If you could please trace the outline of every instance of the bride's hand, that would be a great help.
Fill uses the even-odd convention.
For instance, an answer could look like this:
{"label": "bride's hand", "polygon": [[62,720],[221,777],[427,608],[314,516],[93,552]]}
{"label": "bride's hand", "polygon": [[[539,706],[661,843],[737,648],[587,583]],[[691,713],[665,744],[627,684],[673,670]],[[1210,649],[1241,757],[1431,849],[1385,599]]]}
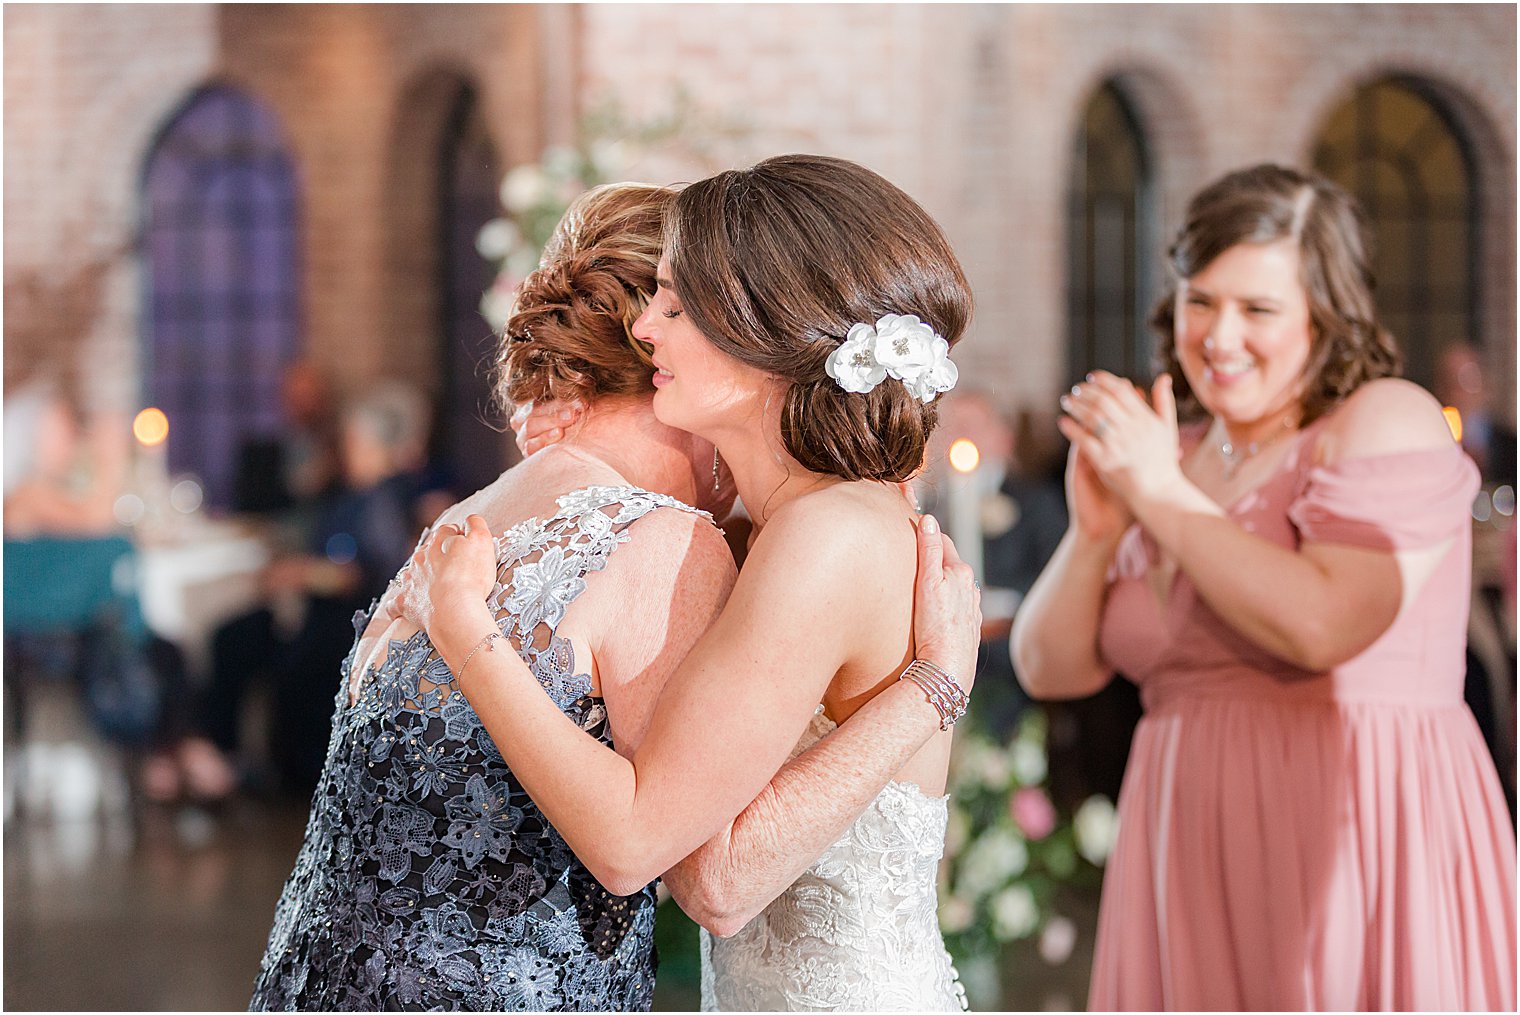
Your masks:
{"label": "bride's hand", "polygon": [[511,415],[509,422],[514,432],[517,446],[525,458],[540,450],[564,439],[565,432],[584,412],[585,405],[579,400],[564,402],[550,401],[539,403],[530,401],[518,406]]}
{"label": "bride's hand", "polygon": [[933,515],[923,515],[918,526],[918,565],[914,601],[914,633],[916,657],[934,663],[951,675],[968,693],[974,681],[982,618],[980,609],[981,593],[970,566],[962,562],[951,539],[942,533]]}
{"label": "bride's hand", "polygon": [[456,621],[463,623],[478,619],[474,614],[484,609],[497,577],[496,546],[487,522],[478,513],[467,517],[465,530],[454,524],[440,524],[425,543],[416,551],[401,578],[392,612],[427,631],[436,645],[440,642],[438,627]]}

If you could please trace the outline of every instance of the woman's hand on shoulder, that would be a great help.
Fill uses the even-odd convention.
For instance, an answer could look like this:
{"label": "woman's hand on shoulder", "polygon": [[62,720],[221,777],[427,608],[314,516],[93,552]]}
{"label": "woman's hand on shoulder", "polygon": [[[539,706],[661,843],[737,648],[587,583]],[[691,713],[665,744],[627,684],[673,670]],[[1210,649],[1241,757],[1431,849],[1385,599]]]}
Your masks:
{"label": "woman's hand on shoulder", "polygon": [[487,522],[479,514],[470,514],[464,528],[451,524],[440,524],[418,549],[398,579],[401,585],[394,609],[402,617],[426,631],[436,644],[450,633],[441,628],[469,624],[478,619],[475,615],[479,610],[488,612],[486,601],[494,587],[497,573],[496,544]]}
{"label": "woman's hand on shoulder", "polygon": [[918,566],[914,597],[914,625],[915,657],[934,663],[953,676],[964,691],[969,692],[974,681],[981,626],[981,592],[971,567],[962,561],[950,537],[942,532],[934,515],[924,515],[917,523]]}
{"label": "woman's hand on shoulder", "polygon": [[564,439],[566,432],[584,413],[585,405],[580,400],[565,401],[550,400],[539,402],[529,401],[518,406],[511,415],[509,423],[514,432],[516,444],[525,458]]}
{"label": "woman's hand on shoulder", "polygon": [[1413,382],[1395,378],[1382,378],[1365,383],[1332,412],[1319,439],[1317,452],[1318,464],[1331,465],[1338,461],[1392,454],[1439,449],[1452,446],[1454,439],[1440,405],[1434,397]]}

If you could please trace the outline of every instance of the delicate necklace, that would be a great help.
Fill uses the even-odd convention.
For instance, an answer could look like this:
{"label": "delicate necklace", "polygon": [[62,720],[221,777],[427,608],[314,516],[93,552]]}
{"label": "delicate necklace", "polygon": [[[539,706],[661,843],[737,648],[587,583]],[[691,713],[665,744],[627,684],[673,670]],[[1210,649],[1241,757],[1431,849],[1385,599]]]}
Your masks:
{"label": "delicate necklace", "polygon": [[1263,450],[1295,430],[1293,419],[1287,416],[1283,421],[1280,429],[1264,440],[1253,441],[1242,447],[1237,445],[1226,436],[1218,445],[1217,449],[1223,463],[1225,480],[1232,480],[1239,467],[1256,456]]}

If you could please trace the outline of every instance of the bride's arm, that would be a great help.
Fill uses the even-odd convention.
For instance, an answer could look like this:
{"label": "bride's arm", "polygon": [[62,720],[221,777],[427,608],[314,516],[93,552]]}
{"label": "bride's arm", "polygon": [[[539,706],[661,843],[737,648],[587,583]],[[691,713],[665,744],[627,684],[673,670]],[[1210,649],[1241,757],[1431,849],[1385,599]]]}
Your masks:
{"label": "bride's arm", "polygon": [[[838,526],[832,516],[796,512],[772,522],[747,563],[726,609],[667,684],[647,734],[632,759],[624,759],[586,736],[552,704],[515,652],[478,650],[460,675],[460,665],[497,626],[484,601],[495,574],[494,546],[483,520],[471,517],[468,535],[435,541],[418,559],[433,606],[427,630],[512,769],[547,816],[600,882],[613,892],[634,892],[710,839],[757,796],[785,760],[833,675],[841,668],[870,624],[871,597],[861,595],[861,580],[882,547],[858,527]],[[953,616],[919,644],[918,654],[967,681],[974,663],[978,624],[970,571],[952,557],[921,585],[936,616]],[[901,683],[884,690],[871,705],[923,714],[922,743],[938,718],[916,685]]]}
{"label": "bride's arm", "polygon": [[853,823],[892,778],[940,727],[937,713],[908,697],[882,693],[863,706],[845,724],[783,767],[750,805],[728,827],[666,873],[662,879],[679,905],[696,922],[719,937],[736,933],[792,883]]}
{"label": "bride's arm", "polygon": [[[859,817],[892,778],[940,728],[937,713],[903,697],[878,695],[855,712],[844,724],[782,767],[757,798],[725,829],[664,874],[663,881],[679,905],[694,920],[718,937],[734,934],[799,877]],[[943,564],[939,539],[919,539],[918,574],[941,574]],[[915,626],[938,623],[929,605],[915,611]]]}

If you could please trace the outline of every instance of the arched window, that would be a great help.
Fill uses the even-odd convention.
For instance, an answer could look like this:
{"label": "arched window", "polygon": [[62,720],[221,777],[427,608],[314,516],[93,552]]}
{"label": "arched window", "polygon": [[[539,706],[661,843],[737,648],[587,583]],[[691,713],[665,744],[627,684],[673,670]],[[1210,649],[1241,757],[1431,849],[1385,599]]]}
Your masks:
{"label": "arched window", "polygon": [[500,178],[473,88],[461,86],[450,110],[439,151],[438,188],[438,280],[443,389],[434,437],[434,459],[464,494],[491,483],[508,464],[507,451],[511,441],[502,435],[502,422],[491,401],[491,379],[497,340],[480,312],[481,297],[494,279],[493,269],[476,250],[475,241],[481,227],[499,213],[497,190]]}
{"label": "arched window", "polygon": [[1379,314],[1405,350],[1406,376],[1428,387],[1433,384],[1438,350],[1451,343],[1480,341],[1478,249],[1479,240],[1478,184],[1472,148],[1452,115],[1431,89],[1414,79],[1390,78],[1364,86],[1330,115],[1319,134],[1313,159],[1316,169],[1354,193],[1366,213],[1372,237]]}
{"label": "arched window", "polygon": [[1153,169],[1139,118],[1118,84],[1111,80],[1100,87],[1088,102],[1074,139],[1068,188],[1068,342],[1070,379],[1076,380],[1097,367],[1137,379],[1149,375],[1154,344],[1145,322],[1155,295],[1155,267],[1161,254],[1157,249]]}
{"label": "arched window", "polygon": [[274,433],[281,426],[280,387],[282,371],[299,349],[296,182],[275,117],[249,97],[230,87],[216,86],[199,91],[169,123],[149,155],[143,178],[143,253],[147,276],[145,366],[146,396],[170,418],[168,457],[171,470],[190,470],[201,477],[209,505],[229,506],[240,442],[252,435]]}

